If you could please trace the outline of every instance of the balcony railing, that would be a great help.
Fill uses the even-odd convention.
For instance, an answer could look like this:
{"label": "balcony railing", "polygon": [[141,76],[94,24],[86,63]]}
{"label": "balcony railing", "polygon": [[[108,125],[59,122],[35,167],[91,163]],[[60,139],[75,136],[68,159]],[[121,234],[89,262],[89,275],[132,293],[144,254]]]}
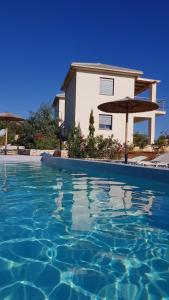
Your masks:
{"label": "balcony railing", "polygon": [[[160,99],[156,99],[156,102],[159,106],[158,110],[161,111],[165,111],[166,109],[166,100]],[[137,100],[150,101],[152,100],[150,98],[142,97],[135,97]]]}
{"label": "balcony railing", "polygon": [[167,110],[166,109],[166,101],[164,100],[157,100],[157,103],[159,106],[158,110],[163,111]]}

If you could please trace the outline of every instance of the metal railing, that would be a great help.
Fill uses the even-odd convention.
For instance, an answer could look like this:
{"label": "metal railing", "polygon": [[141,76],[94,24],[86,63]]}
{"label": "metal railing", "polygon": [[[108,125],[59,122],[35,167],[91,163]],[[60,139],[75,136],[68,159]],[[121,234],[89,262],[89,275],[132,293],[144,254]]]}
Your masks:
{"label": "metal railing", "polygon": [[[158,110],[161,111],[165,111],[166,109],[166,100],[160,99],[156,99],[156,102],[159,106]],[[138,100],[148,101],[152,101],[150,98],[146,97],[133,97]]]}
{"label": "metal railing", "polygon": [[164,100],[157,100],[157,103],[159,106],[158,110],[163,111],[167,110],[166,109],[166,101]]}

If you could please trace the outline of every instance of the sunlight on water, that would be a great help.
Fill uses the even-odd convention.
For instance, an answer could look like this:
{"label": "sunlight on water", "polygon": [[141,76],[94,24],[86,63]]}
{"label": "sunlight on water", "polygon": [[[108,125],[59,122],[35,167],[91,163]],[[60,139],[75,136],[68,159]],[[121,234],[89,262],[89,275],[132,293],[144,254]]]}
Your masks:
{"label": "sunlight on water", "polygon": [[61,300],[88,299],[94,300],[99,299],[113,300],[138,299],[142,300],[169,299],[169,223],[168,219],[169,211],[169,186],[132,178],[119,176],[114,174],[110,177],[87,174],[83,172],[69,172],[62,170],[57,170],[44,166],[39,163],[25,163],[21,164],[0,164],[0,285],[0,299],[11,300],[45,299],[53,300],[57,299]]}

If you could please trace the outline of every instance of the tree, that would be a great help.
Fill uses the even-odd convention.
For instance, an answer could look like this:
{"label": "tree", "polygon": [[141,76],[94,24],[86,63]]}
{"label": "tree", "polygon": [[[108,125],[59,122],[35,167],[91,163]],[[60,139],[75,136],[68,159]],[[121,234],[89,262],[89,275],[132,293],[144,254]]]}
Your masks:
{"label": "tree", "polygon": [[97,156],[96,141],[95,137],[94,136],[95,131],[94,122],[93,110],[92,109],[89,117],[89,135],[88,135],[86,148],[88,156],[92,158],[95,158]]}
{"label": "tree", "polygon": [[93,111],[92,109],[89,117],[89,137],[92,137],[90,138],[94,137],[95,128],[94,125],[94,120]]}
{"label": "tree", "polygon": [[29,117],[20,127],[20,136],[17,142],[18,145],[22,145],[29,149],[31,148],[40,149],[54,149],[59,145],[58,132],[59,132],[57,122],[56,122],[54,117],[52,108],[50,104],[42,104],[38,110],[37,112],[31,112]]}
{"label": "tree", "polygon": [[159,139],[156,139],[154,144],[152,145],[154,150],[158,152],[163,152],[165,148],[165,147],[169,145],[169,134],[166,132],[162,133],[158,138]]}
{"label": "tree", "polygon": [[[8,125],[8,143],[12,143],[15,142],[15,137],[19,134],[21,126],[22,126],[22,124],[18,122],[9,122]],[[0,130],[3,129],[5,129],[7,124],[6,123],[5,121],[0,121]],[[5,141],[5,137],[0,137],[0,145],[4,145]]]}

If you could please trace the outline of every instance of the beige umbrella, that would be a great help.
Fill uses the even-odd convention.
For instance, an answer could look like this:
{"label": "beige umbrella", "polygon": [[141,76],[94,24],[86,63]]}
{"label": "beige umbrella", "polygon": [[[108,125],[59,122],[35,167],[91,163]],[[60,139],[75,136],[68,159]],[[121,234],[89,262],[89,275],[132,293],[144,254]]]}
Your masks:
{"label": "beige umbrella", "polygon": [[155,102],[146,101],[134,98],[126,97],[126,98],[116,101],[108,102],[101,104],[98,107],[98,109],[104,112],[109,113],[125,113],[126,115],[125,135],[125,163],[129,162],[128,161],[128,114],[130,113],[134,113],[145,112],[155,110],[159,108],[158,104],[154,103]]}
{"label": "beige umbrella", "polygon": [[7,150],[8,134],[8,124],[10,121],[14,121],[19,122],[19,121],[23,121],[25,120],[21,117],[17,115],[11,113],[5,112],[1,113],[0,114],[0,120],[5,121],[6,123],[6,128],[5,143],[5,155],[7,154]]}

